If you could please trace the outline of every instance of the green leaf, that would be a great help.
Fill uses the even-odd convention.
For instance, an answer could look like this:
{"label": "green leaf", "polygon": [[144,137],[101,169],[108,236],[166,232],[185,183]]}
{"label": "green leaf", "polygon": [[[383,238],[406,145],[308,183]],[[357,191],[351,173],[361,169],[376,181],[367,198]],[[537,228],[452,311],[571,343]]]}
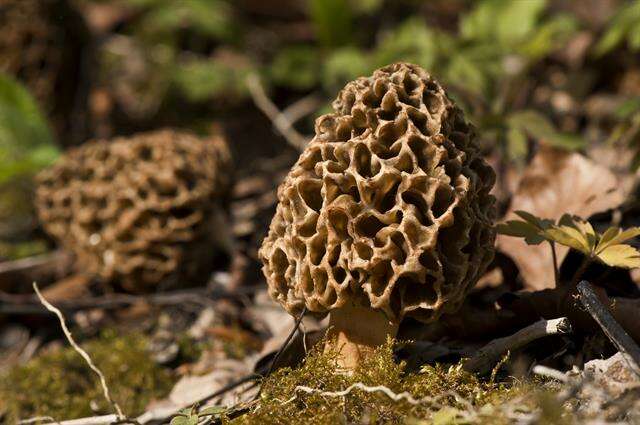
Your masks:
{"label": "green leaf", "polygon": [[250,70],[250,66],[232,66],[220,60],[205,58],[199,59],[192,59],[179,64],[175,69],[173,75],[173,81],[189,100],[196,102],[205,101],[217,97],[230,94],[241,97],[246,93],[244,81]]}
{"label": "green leaf", "polygon": [[487,70],[482,65],[482,63],[478,63],[473,60],[468,51],[462,50],[457,52],[452,52],[446,71],[446,77],[452,83],[464,87],[471,92],[481,95],[486,95],[490,79]]}
{"label": "green leaf", "polygon": [[526,38],[534,28],[546,5],[546,0],[511,1],[507,0],[484,0],[476,2],[473,10],[462,18],[460,26],[461,35],[465,38],[471,40],[480,40],[496,42],[502,45],[512,45]]}
{"label": "green leaf", "polygon": [[638,236],[640,236],[640,227],[634,227],[623,231],[616,227],[611,227],[605,232],[601,238],[595,251],[597,253],[601,252],[608,247],[612,245],[620,244]]}
{"label": "green leaf", "polygon": [[0,184],[4,183],[14,177],[21,174],[33,174],[48,165],[58,157],[59,151],[55,144],[47,122],[33,97],[17,81],[10,77],[0,73]]}
{"label": "green leaf", "polygon": [[415,18],[409,18],[391,31],[384,34],[382,40],[379,44],[374,53],[374,66],[383,66],[393,62],[402,61],[410,62],[418,64],[428,69],[433,69],[436,64],[438,55],[439,47],[443,49],[447,50],[447,46],[453,43],[452,39],[444,34],[438,33],[428,28],[423,19]]}
{"label": "green leaf", "polygon": [[553,132],[544,140],[550,145],[555,147],[564,149],[569,151],[573,151],[581,149],[585,147],[585,140],[581,137],[577,135],[568,133]]}
{"label": "green leaf", "polygon": [[636,0],[626,4],[619,11],[610,21],[607,29],[594,48],[594,53],[597,57],[608,53],[621,44],[627,39],[631,49],[636,50],[640,48],[640,30],[637,29],[640,27],[640,1]]}
{"label": "green leaf", "polygon": [[507,133],[508,151],[509,155],[512,160],[524,161],[528,152],[528,146],[526,134],[520,129],[515,127],[510,127]]}
{"label": "green leaf", "polygon": [[305,90],[310,89],[318,83],[321,65],[317,50],[309,46],[299,45],[301,46],[294,46],[281,50],[276,56],[272,62],[269,69],[269,73],[274,83],[286,87],[290,87],[301,90]]}
{"label": "green leaf", "polygon": [[554,242],[564,245],[590,256],[592,251],[591,250],[586,236],[581,233],[578,229],[570,226],[557,226],[553,228],[545,230],[545,235]]}
{"label": "green leaf", "polygon": [[629,46],[632,51],[635,51],[640,50],[640,25],[635,25],[630,31],[628,36],[628,40]]}
{"label": "green leaf", "polygon": [[191,415],[179,415],[173,417],[170,422],[170,425],[191,425],[191,421],[190,420]]}
{"label": "green leaf", "polygon": [[610,241],[612,241],[621,231],[620,227],[615,226],[610,227],[601,235],[596,248],[595,251],[596,254],[603,250],[607,245],[610,245]]}
{"label": "green leaf", "polygon": [[354,48],[341,48],[329,55],[325,62],[323,70],[323,84],[330,92],[336,88],[344,86],[345,83],[358,77],[369,74],[373,68],[368,57],[360,50]]}
{"label": "green leaf", "polygon": [[544,237],[540,235],[540,230],[529,223],[521,221],[513,220],[497,225],[496,228],[497,232],[504,235],[524,238],[526,243],[530,245],[537,245],[544,241]]}
{"label": "green leaf", "polygon": [[640,252],[632,246],[624,244],[619,244],[615,245],[610,245],[607,247],[597,255],[598,259],[609,266],[627,268],[635,268],[640,267]]}
{"label": "green leaf", "polygon": [[623,120],[631,117],[638,112],[640,112],[640,98],[633,98],[622,102],[619,106],[615,108],[614,115],[619,119]]}
{"label": "green leaf", "polygon": [[578,23],[575,17],[570,15],[557,15],[543,24],[538,26],[528,38],[517,49],[517,51],[531,59],[540,59],[562,46],[569,37],[577,31],[578,27]]}
{"label": "green leaf", "polygon": [[507,119],[508,124],[512,127],[525,131],[535,138],[543,141],[550,145],[568,150],[575,150],[584,147],[585,143],[583,139],[576,135],[557,131],[549,119],[539,112],[532,110],[525,110],[517,112],[511,114]]}
{"label": "green leaf", "polygon": [[546,229],[552,226],[554,223],[552,220],[539,218],[525,211],[519,210],[513,212],[527,222],[532,224],[540,229]]}
{"label": "green leaf", "polygon": [[219,0],[155,0],[151,1],[137,1],[137,5],[146,8],[138,26],[145,35],[149,36],[166,35],[187,28],[192,31],[213,39],[231,40],[236,34],[231,6],[225,1]]}
{"label": "green leaf", "polygon": [[[460,416],[460,412],[456,409],[447,407],[440,410],[433,414],[431,422],[432,425],[455,425],[459,423],[458,418]],[[428,422],[424,422],[425,424]]]}
{"label": "green leaf", "polygon": [[356,13],[365,14],[370,14],[381,11],[380,10],[384,4],[384,0],[348,0],[352,10]]}
{"label": "green leaf", "polygon": [[590,252],[594,252],[598,237],[593,227],[588,221],[576,218],[574,218],[573,222],[573,226],[581,233],[587,242],[587,246]]}
{"label": "green leaf", "polygon": [[325,47],[338,47],[346,44],[351,40],[352,28],[352,16],[351,9],[347,0],[309,0],[309,13],[317,34],[318,39],[321,45]]}
{"label": "green leaf", "polygon": [[219,415],[226,411],[226,407],[218,406],[211,406],[201,410],[199,413],[200,416],[213,415]]}

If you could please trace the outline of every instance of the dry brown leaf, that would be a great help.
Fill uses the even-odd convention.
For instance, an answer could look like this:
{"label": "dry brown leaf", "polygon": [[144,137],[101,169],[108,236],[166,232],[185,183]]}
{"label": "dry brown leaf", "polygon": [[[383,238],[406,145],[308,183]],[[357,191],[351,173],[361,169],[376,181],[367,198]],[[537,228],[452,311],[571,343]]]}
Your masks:
{"label": "dry brown leaf", "polygon": [[[505,220],[517,218],[513,211],[523,210],[542,218],[557,220],[565,213],[577,215],[586,218],[598,212],[618,207],[625,199],[625,193],[619,184],[619,179],[608,169],[577,153],[570,153],[543,146],[526,169],[515,193]],[[499,235],[497,239],[497,248],[512,258],[518,267],[526,290],[537,290],[554,287],[554,282],[551,253],[548,244],[529,246],[522,239]],[[569,249],[558,245],[558,263],[562,261]]]}

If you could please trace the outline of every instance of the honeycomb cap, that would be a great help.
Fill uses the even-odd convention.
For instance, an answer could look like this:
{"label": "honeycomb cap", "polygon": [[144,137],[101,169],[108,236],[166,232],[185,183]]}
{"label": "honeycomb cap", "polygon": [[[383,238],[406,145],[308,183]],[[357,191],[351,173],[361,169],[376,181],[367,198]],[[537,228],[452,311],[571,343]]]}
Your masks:
{"label": "honeycomb cap", "polygon": [[279,188],[277,209],[260,251],[270,295],[295,316],[306,306],[309,312],[322,314],[350,302],[382,310],[390,319],[398,321],[407,315],[428,323],[444,313],[455,311],[493,258],[495,233],[493,226],[495,213],[494,198],[489,193],[495,181],[495,174],[481,156],[472,126],[465,121],[462,111],[448,98],[443,88],[426,71],[415,65],[399,63],[376,70],[371,77],[361,78],[347,84],[333,103],[334,112],[317,118],[314,137]]}
{"label": "honeycomb cap", "polygon": [[37,179],[36,202],[39,217],[45,229],[65,248],[75,253],[78,265],[90,273],[109,281],[117,281],[124,289],[134,292],[150,290],[172,279],[194,283],[208,278],[220,222],[225,214],[222,206],[230,185],[230,156],[224,140],[218,136],[203,140],[190,133],[162,130],[109,141],[92,141],[69,151],[54,165],[40,173]]}

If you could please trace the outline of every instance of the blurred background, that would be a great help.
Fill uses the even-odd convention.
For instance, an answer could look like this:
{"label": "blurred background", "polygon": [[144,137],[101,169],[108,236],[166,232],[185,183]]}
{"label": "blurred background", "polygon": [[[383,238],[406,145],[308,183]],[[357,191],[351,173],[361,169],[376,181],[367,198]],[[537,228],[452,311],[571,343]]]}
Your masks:
{"label": "blurred background", "polygon": [[[266,168],[287,170],[297,156],[296,148],[312,135],[314,118],[330,110],[330,103],[345,82],[394,61],[411,61],[424,67],[441,81],[479,129],[483,149],[502,175],[521,171],[542,143],[565,150],[587,151],[596,144],[608,144],[636,153],[640,137],[640,1],[602,0],[439,1],[331,0],[0,0],[0,258],[14,259],[49,250],[50,244],[39,230],[30,205],[31,177],[66,149],[94,138],[103,139],[164,127],[187,128],[204,135],[214,131],[225,133],[240,179]],[[509,200],[509,179],[502,178],[496,191],[504,211]],[[620,166],[635,169],[640,155],[629,155]]]}
{"label": "blurred background", "polygon": [[[113,366],[108,378],[130,412],[142,412],[150,398],[164,396],[179,376],[186,389],[218,388],[239,377],[264,369],[291,329],[293,319],[268,299],[257,253],[276,208],[276,188],[314,133],[314,119],[331,110],[331,103],[346,82],[396,61],[415,62],[434,75],[477,128],[482,151],[497,173],[496,195],[502,220],[520,208],[541,217],[557,219],[564,213],[579,214],[600,229],[612,223],[624,227],[640,225],[637,179],[640,162],[640,0],[133,0],[0,0],[0,372],[14,370],[3,390],[0,378],[0,406],[19,418],[43,413],[63,418],[110,411],[106,404],[90,408],[84,393],[95,387],[89,371],[78,369],[75,352],[60,350],[65,344],[57,325],[33,296],[32,282],[36,279],[49,299],[64,309],[76,335],[86,340],[101,336],[107,355],[88,343],[91,354]],[[35,207],[36,175],[77,147],[93,140],[111,141],[165,128],[226,140],[233,164],[223,177],[236,183],[222,202],[230,224],[225,253],[210,257],[203,285],[189,291],[138,296],[114,293],[113,287],[85,279],[73,280],[74,265],[38,220]],[[476,311],[495,313],[496,299],[517,290],[535,291],[555,286],[548,247],[531,247],[518,240],[499,237],[496,260],[462,309],[462,329],[413,326],[420,334],[407,333],[406,339],[438,339],[447,334],[470,339],[506,335],[527,324],[519,313],[479,331],[475,325],[489,324]],[[557,344],[547,344],[530,358],[549,356],[568,367],[604,355],[591,329],[583,339],[556,356]],[[599,282],[591,272],[590,280],[607,288],[611,295],[640,299],[640,273],[607,269]],[[562,276],[574,273],[582,258],[566,249],[558,252]],[[210,384],[188,381],[189,374],[213,373]],[[145,335],[143,340],[120,339],[133,329]],[[143,366],[130,368],[125,378],[121,365],[140,361]],[[145,224],[156,225],[157,217],[149,217]],[[181,220],[189,211],[174,210]],[[87,394],[100,400],[99,390]],[[228,228],[218,224],[216,234]]]}

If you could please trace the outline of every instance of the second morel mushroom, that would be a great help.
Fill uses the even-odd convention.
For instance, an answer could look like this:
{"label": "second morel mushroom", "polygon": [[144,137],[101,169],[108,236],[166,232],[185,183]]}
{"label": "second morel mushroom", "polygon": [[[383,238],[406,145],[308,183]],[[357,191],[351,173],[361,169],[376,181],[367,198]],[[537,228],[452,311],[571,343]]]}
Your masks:
{"label": "second morel mushroom", "polygon": [[217,136],[204,140],[188,132],[162,130],[113,140],[92,141],[70,151],[51,167],[39,174],[36,201],[39,217],[45,230],[59,241],[60,245],[76,254],[78,266],[85,272],[114,283],[128,291],[141,292],[172,286],[201,283],[207,280],[212,269],[216,248],[223,248],[224,208],[230,185],[230,158],[225,141]]}
{"label": "second morel mushroom", "polygon": [[490,193],[496,175],[483,159],[476,143],[473,127],[465,121],[462,111],[448,98],[443,88],[426,71],[415,65],[398,63],[376,70],[372,76],[348,83],[333,103],[334,112],[316,120],[316,134],[279,188],[277,210],[260,251],[270,295],[292,315],[299,315],[305,306],[309,313],[330,314],[330,333],[327,344],[337,349],[339,366],[354,369],[364,355],[396,334],[399,322],[407,315],[423,322],[435,321],[444,312],[456,312],[467,293],[485,270],[494,253],[494,198]]}

